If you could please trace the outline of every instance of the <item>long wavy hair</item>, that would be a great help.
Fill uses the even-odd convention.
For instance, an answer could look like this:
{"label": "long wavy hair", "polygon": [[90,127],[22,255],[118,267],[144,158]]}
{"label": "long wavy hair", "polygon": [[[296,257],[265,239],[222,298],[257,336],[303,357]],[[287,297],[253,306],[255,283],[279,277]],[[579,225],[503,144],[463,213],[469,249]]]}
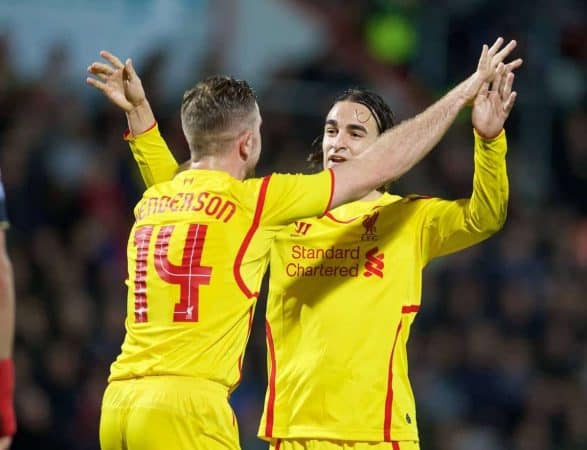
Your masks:
{"label": "long wavy hair", "polygon": [[[395,118],[391,109],[380,95],[368,90],[359,88],[352,88],[347,90],[337,97],[331,105],[330,110],[337,102],[347,101],[361,104],[369,109],[376,122],[379,135],[391,128],[395,125]],[[312,169],[321,169],[323,164],[323,151],[322,147],[323,135],[320,135],[313,140],[312,145],[313,152],[306,158]],[[389,191],[390,184],[386,184],[376,189],[381,192]]]}

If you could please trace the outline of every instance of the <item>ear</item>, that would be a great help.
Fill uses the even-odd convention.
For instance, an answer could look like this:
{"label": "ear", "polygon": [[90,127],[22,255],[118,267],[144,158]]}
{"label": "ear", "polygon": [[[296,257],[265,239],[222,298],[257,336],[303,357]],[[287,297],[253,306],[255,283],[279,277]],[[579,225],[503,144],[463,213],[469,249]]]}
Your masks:
{"label": "ear", "polygon": [[253,148],[253,135],[251,131],[245,130],[237,139],[237,144],[238,152],[240,159],[244,162],[248,161],[251,155]]}

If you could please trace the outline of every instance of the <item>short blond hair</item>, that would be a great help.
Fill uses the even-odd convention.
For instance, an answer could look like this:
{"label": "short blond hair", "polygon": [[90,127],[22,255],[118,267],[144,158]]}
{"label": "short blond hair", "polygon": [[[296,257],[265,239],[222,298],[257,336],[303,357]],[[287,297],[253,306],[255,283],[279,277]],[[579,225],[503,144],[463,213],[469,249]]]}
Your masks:
{"label": "short blond hair", "polygon": [[192,88],[184,93],[181,109],[181,116],[182,128],[192,154],[197,158],[204,156],[215,155],[225,147],[226,141],[235,137],[233,133],[237,126],[252,120],[252,114],[256,109],[256,97],[254,92],[245,80],[237,80],[228,76],[214,76],[201,81]]}

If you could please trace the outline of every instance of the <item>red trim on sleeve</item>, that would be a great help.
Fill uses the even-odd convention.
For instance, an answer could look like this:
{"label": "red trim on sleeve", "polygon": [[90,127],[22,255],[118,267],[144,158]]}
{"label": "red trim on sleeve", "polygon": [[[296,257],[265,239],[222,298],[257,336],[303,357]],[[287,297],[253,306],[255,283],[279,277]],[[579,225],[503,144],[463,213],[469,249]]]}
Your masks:
{"label": "red trim on sleeve", "polygon": [[0,360],[0,437],[13,436],[16,431],[16,420],[13,401],[14,389],[14,367],[12,359]]}
{"label": "red trim on sleeve", "polygon": [[392,450],[400,450],[400,446],[398,441],[392,441]]}
{"label": "red trim on sleeve", "polygon": [[393,391],[393,362],[394,354],[397,342],[402,325],[401,319],[396,331],[389,362],[388,375],[388,379],[387,392],[385,404],[384,433],[384,441],[388,442],[391,441],[392,408],[394,392]]}
{"label": "red trim on sleeve", "polygon": [[252,292],[247,286],[240,273],[240,269],[244,256],[253,237],[259,226],[263,209],[265,202],[267,190],[271,175],[270,175],[263,178],[252,224],[248,231],[238,252],[233,267],[233,275],[237,284],[243,293],[249,298],[258,297],[259,292]]}
{"label": "red trim on sleeve", "polygon": [[275,450],[280,450],[281,446],[282,439],[281,441],[281,439],[277,439],[275,447]]}
{"label": "red trim on sleeve", "polygon": [[420,307],[420,305],[406,305],[402,307],[402,313],[404,314],[415,313],[419,311]]}
{"label": "red trim on sleeve", "polygon": [[323,215],[325,215],[331,208],[334,193],[335,185],[335,175],[334,171],[330,168],[328,170],[330,174],[331,178],[330,190],[330,194],[328,202],[327,207],[326,207]]}
{"label": "red trim on sleeve", "polygon": [[[133,136],[130,130],[130,129],[127,128],[124,132],[123,135],[123,140],[130,140]],[[138,134],[140,135],[146,133],[151,130],[157,126],[157,121],[154,122],[154,123],[145,130],[142,132]]]}
{"label": "red trim on sleeve", "polygon": [[270,325],[266,319],[265,325],[268,350],[271,363],[268,384],[268,388],[269,392],[267,404],[266,424],[265,431],[265,437],[272,437],[273,426],[274,422],[275,390],[276,366],[275,350]]}

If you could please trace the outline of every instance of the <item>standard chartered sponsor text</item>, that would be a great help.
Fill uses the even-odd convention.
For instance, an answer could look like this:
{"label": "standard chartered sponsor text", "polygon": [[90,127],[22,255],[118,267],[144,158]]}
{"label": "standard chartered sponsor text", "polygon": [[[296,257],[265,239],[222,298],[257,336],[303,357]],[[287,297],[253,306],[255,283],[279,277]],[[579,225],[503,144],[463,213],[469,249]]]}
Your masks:
{"label": "standard chartered sponsor text", "polygon": [[309,247],[302,245],[293,245],[291,249],[291,258],[299,262],[289,262],[285,267],[287,276],[294,277],[357,277],[359,273],[360,246],[349,248],[337,247],[333,246],[325,248]]}

